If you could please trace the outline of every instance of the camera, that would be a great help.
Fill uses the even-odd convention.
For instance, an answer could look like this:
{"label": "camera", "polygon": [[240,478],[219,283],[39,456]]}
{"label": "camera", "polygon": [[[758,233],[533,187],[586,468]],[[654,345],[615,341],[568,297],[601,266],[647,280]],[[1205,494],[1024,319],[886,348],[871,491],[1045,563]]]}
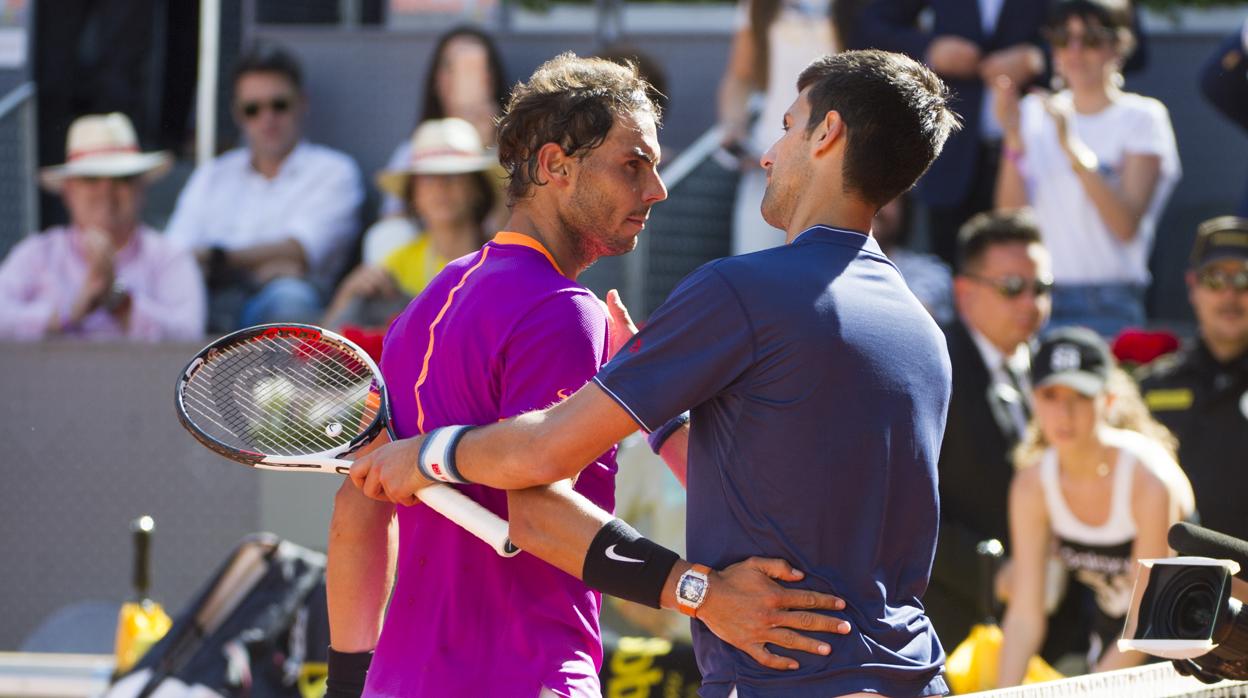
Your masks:
{"label": "camera", "polygon": [[[1118,647],[1122,650],[1135,650],[1176,661],[1176,669],[1205,680],[1227,679],[1248,680],[1248,612],[1239,600],[1231,596],[1232,578],[1241,572],[1237,560],[1187,556],[1165,559],[1140,560],[1131,603]],[[1209,545],[1209,535],[1223,536],[1196,527],[1181,524],[1184,534],[1194,533],[1201,539],[1192,546],[1176,546],[1176,530],[1171,531],[1171,546],[1182,552],[1202,552],[1222,550]],[[1242,557],[1231,550],[1224,557]]]}

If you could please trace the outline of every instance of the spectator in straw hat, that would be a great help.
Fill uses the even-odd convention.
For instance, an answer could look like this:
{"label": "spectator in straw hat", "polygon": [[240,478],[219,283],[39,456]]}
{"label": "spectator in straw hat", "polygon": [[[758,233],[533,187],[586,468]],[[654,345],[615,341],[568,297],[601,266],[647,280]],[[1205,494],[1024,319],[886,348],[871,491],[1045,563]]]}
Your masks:
{"label": "spectator in straw hat", "polygon": [[355,239],[363,189],[358,169],[348,155],[302,140],[302,123],[308,107],[299,64],[287,51],[264,46],[241,56],[233,71],[233,114],[246,139],[246,146],[230,151],[197,168],[179,197],[167,234],[193,248],[206,273],[210,292],[210,329],[224,331],[265,322],[314,321],[321,316],[326,298],[344,267],[347,251]]}
{"label": "spectator in straw hat", "polygon": [[0,339],[36,340],[59,335],[96,339],[125,338],[151,341],[198,338],[203,332],[205,315],[204,291],[192,254],[139,222],[146,184],[166,173],[171,162],[167,153],[140,153],[132,123],[122,113],[82,116],[72,123],[67,138],[68,163],[42,169],[39,180],[46,189],[60,195],[70,213],[71,225],[55,227],[20,241],[0,266]]}
{"label": "spectator in straw hat", "polygon": [[487,241],[483,226],[497,199],[489,171],[498,165],[496,158],[486,153],[476,129],[468,122],[455,117],[423,122],[412,135],[409,160],[403,168],[381,171],[376,178],[379,189],[405,202],[406,217],[379,220],[364,236],[364,262],[346,277],[334,297],[322,323],[331,326],[350,324],[369,326],[384,325],[450,261],[476,251]]}

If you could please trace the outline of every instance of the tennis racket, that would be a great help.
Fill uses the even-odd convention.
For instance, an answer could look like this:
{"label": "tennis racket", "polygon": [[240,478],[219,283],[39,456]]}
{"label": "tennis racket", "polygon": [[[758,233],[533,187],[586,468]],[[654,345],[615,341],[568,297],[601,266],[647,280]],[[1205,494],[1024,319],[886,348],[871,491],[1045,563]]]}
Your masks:
{"label": "tennis racket", "polygon": [[[385,430],[393,440],[388,396],[378,366],[360,347],[340,335],[315,326],[298,324],[266,324],[240,330],[212,342],[192,359],[177,381],[176,408],[181,423],[202,445],[231,460],[257,468],[291,472],[347,474],[352,462],[342,458],[366,444]],[[509,540],[507,522],[449,485],[434,485],[419,491],[422,502],[484,541],[504,558],[520,552]]]}

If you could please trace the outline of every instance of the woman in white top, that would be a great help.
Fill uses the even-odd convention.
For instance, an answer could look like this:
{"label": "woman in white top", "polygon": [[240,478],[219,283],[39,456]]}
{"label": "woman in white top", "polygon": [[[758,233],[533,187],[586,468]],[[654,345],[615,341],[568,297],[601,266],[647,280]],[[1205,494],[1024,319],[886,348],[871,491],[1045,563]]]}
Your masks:
{"label": "woman in white top", "polygon": [[1009,509],[1012,558],[998,681],[1002,687],[1020,683],[1029,658],[1041,647],[1046,627],[1045,598],[1047,561],[1054,552],[1076,581],[1089,588],[1095,600],[1090,619],[1091,641],[1089,663],[1095,672],[1138,665],[1146,658],[1138,653],[1121,653],[1115,645],[1131,598],[1136,559],[1169,556],[1166,535],[1171,524],[1194,513],[1194,499],[1189,482],[1174,458],[1174,438],[1150,416],[1130,378],[1117,369],[1103,339],[1087,328],[1063,328],[1045,337],[1032,363],[1034,419],[1016,455],[1017,472],[1010,487]]}
{"label": "woman in white top", "polygon": [[[796,82],[799,74],[815,58],[836,52],[844,43],[843,30],[848,28],[863,0],[739,0],[736,32],[718,94],[719,122],[725,149],[739,159],[742,175],[738,188],[734,211],[732,252],[737,255],[783,244],[784,232],[772,227],[763,220],[760,209],[767,175],[759,165],[760,156],[782,135],[783,115],[797,96]],[[762,92],[762,110],[751,125],[751,96]]]}
{"label": "woman in white top", "polygon": [[1121,65],[1134,43],[1130,28],[1130,10],[1125,0],[1063,0],[1057,3],[1047,30],[1056,77],[1066,88],[1051,95],[1032,94],[1021,99],[1007,78],[994,83],[997,116],[1004,130],[1002,160],[997,182],[996,205],[1000,210],[1029,205],[1035,209],[1045,245],[1052,254],[1055,286],[1051,326],[1084,325],[1107,337],[1144,321],[1143,293],[1149,282],[1148,261],[1159,216],[1180,174],[1179,158],[1167,109],[1158,100],[1122,91]]}

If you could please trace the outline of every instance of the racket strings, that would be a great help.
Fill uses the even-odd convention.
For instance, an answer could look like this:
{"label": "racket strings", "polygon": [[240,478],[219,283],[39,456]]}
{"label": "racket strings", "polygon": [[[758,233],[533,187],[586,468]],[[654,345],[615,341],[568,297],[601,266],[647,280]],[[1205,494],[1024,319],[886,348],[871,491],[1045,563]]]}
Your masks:
{"label": "racket strings", "polygon": [[329,343],[287,338],[259,338],[221,349],[210,357],[186,385],[184,396],[188,416],[213,437],[242,448],[277,455],[298,455],[329,451],[347,445],[378,417],[377,401],[367,399],[376,389],[371,370],[353,355]]}
{"label": "racket strings", "polygon": [[[328,410],[316,411],[318,421],[314,422],[307,415],[313,414],[312,403],[319,391],[309,391],[305,385],[302,393],[293,387],[289,380],[292,375],[297,378],[300,372],[284,373],[270,369],[262,372],[253,371],[241,381],[232,381],[234,390],[227,394],[225,402],[218,410],[228,423],[227,431],[241,440],[251,449],[288,455],[333,449],[347,443],[358,433],[339,423],[337,431],[327,434],[317,428]],[[282,388],[274,390],[272,381],[277,381]],[[249,385],[252,389],[251,394],[246,390]],[[336,403],[341,410],[342,401]]]}

